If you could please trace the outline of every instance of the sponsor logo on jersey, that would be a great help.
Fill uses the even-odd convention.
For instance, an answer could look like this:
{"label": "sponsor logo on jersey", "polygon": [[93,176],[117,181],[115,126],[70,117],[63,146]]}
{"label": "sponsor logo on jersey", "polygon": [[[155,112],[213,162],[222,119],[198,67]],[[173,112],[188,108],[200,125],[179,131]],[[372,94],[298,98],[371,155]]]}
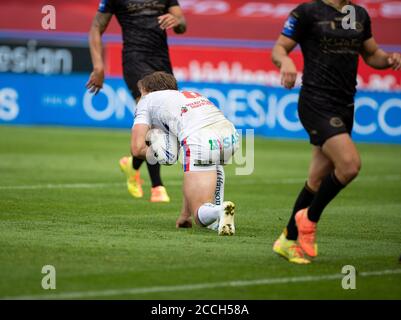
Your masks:
{"label": "sponsor logo on jersey", "polygon": [[294,35],[295,33],[296,26],[298,22],[298,21],[294,16],[290,15],[284,25],[283,34],[290,37]]}
{"label": "sponsor logo on jersey", "polygon": [[188,108],[186,106],[182,106],[184,107],[181,107],[181,115],[182,115],[187,112],[188,112]]}
{"label": "sponsor logo on jersey", "polygon": [[104,12],[106,5],[107,0],[101,0],[99,4],[98,10],[101,12]]}
{"label": "sponsor logo on jersey", "polygon": [[330,119],[330,125],[333,127],[338,128],[344,126],[344,124],[342,120],[338,117],[334,117]]}

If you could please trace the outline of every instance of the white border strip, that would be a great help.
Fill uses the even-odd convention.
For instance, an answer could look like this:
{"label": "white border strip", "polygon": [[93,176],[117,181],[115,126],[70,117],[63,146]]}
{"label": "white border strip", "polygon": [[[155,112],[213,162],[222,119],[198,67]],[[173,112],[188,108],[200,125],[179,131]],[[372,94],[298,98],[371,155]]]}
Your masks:
{"label": "white border strip", "polygon": [[[340,279],[345,276],[342,274],[333,274],[331,275],[311,276],[272,278],[249,280],[230,281],[224,282],[191,284],[172,286],[163,286],[136,288],[117,289],[94,291],[68,292],[43,295],[34,295],[3,297],[2,300],[36,300],[59,299],[74,299],[108,297],[114,296],[133,295],[156,293],[189,291],[230,287],[243,287],[267,285],[306,282],[314,282]],[[357,276],[364,277],[379,276],[401,274],[401,268],[400,269],[363,272],[357,273]]]}

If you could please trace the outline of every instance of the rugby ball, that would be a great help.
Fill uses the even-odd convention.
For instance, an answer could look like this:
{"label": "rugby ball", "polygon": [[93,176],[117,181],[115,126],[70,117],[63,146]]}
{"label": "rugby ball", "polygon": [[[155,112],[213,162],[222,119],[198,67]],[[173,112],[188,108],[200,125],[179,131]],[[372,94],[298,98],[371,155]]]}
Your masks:
{"label": "rugby ball", "polygon": [[[159,164],[166,165],[171,165],[176,163],[178,159],[180,147],[176,136],[170,133],[167,133],[162,130],[158,128],[154,128],[149,131],[148,135],[147,140],[150,146],[150,150],[151,152],[150,156],[154,158]],[[148,160],[151,160],[147,158],[148,162],[154,162]]]}

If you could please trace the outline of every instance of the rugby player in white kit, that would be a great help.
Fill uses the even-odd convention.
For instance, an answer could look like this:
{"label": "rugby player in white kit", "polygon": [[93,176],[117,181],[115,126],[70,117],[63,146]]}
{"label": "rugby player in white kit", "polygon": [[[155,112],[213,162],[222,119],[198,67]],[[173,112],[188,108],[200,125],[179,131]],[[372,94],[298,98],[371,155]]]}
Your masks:
{"label": "rugby player in white kit", "polygon": [[219,235],[231,235],[235,234],[234,215],[235,204],[230,201],[224,201],[224,183],[225,179],[223,165],[228,162],[239,146],[239,136],[233,124],[225,118],[222,112],[210,101],[205,97],[195,92],[183,91],[178,91],[176,79],[171,75],[164,72],[155,72],[145,77],[137,83],[141,93],[141,98],[136,108],[134,124],[132,129],[131,150],[134,156],[144,159],[150,151],[146,141],[149,131],[153,128],[158,128],[176,137],[182,147],[184,175],[183,188],[183,204],[181,214],[176,223],[177,228],[192,227],[192,215],[198,225],[219,231]]}

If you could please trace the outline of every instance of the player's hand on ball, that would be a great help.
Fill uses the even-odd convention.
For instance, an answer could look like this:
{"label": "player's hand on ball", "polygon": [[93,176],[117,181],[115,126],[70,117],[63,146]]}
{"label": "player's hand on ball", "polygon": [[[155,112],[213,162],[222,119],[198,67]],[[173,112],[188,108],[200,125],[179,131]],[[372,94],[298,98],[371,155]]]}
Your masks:
{"label": "player's hand on ball", "polygon": [[397,71],[401,70],[401,55],[398,53],[392,53],[388,59],[389,66],[394,70]]}
{"label": "player's hand on ball", "polygon": [[151,152],[147,155],[147,159],[149,163],[153,163],[157,162],[164,165],[171,165],[176,163],[178,159],[179,151],[180,147],[177,138],[172,134],[166,133],[162,130],[158,128],[154,128],[150,130],[149,129],[146,139],[149,143],[150,147],[148,150]]}
{"label": "player's hand on ball", "polygon": [[102,69],[94,69],[89,78],[88,82],[86,83],[86,87],[90,92],[95,94],[95,95],[100,91],[103,86],[104,78],[104,70]]}
{"label": "player's hand on ball", "polygon": [[285,88],[290,89],[294,87],[296,82],[297,76],[297,72],[296,67],[294,63],[291,58],[288,57],[282,61],[282,64],[280,69],[281,79],[281,83]]}
{"label": "player's hand on ball", "polygon": [[177,27],[180,23],[178,19],[173,15],[169,13],[163,15],[158,17],[158,21],[161,29],[166,30],[168,29]]}
{"label": "player's hand on ball", "polygon": [[176,224],[176,228],[192,228],[192,221],[191,217],[183,217],[181,216],[177,219]]}

